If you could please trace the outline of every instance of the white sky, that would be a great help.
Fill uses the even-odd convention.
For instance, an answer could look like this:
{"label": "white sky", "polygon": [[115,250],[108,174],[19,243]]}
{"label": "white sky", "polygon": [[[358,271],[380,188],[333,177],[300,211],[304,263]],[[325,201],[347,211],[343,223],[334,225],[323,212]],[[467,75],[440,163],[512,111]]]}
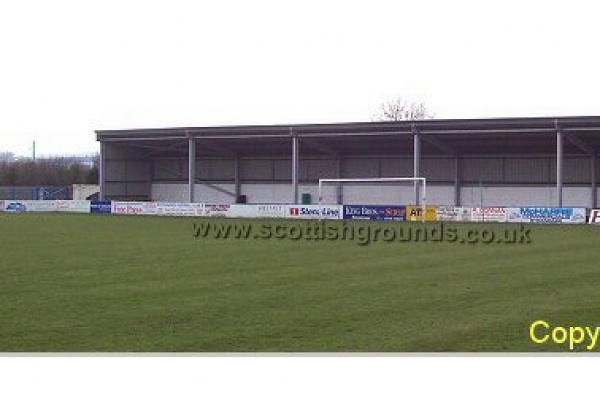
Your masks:
{"label": "white sky", "polygon": [[111,129],[218,125],[370,121],[381,103],[399,96],[415,101],[423,101],[438,118],[463,118],[527,116],[600,115],[600,14],[592,1],[413,1],[263,1],[126,1],[0,0],[0,150],[29,155],[32,141],[36,140],[38,154],[71,154],[97,151],[94,129]]}

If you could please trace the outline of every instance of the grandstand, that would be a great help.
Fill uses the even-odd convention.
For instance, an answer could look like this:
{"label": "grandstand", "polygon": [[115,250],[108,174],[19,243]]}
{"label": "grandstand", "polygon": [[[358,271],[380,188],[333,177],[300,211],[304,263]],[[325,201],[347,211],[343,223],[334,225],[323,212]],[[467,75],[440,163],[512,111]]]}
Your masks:
{"label": "grandstand", "polygon": [[[288,204],[316,201],[319,178],[338,178],[426,177],[429,204],[464,206],[504,206],[597,207],[599,170],[597,156],[600,146],[600,117],[469,119],[286,125],[202,127],[95,131],[101,146],[100,180],[102,200],[147,200],[169,202]],[[397,189],[388,184],[365,188],[344,188],[336,202],[342,203],[371,204],[375,192],[379,203],[420,204],[416,191],[406,190],[399,196]]]}

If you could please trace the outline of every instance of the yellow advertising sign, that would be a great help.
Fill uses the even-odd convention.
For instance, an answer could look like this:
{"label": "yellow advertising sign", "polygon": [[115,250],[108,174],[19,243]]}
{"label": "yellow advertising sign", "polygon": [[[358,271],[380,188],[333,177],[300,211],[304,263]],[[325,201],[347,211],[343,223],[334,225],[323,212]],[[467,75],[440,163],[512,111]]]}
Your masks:
{"label": "yellow advertising sign", "polygon": [[[408,221],[422,221],[422,216],[423,208],[414,206],[407,206],[406,219]],[[426,207],[426,221],[437,221],[437,211],[436,207]]]}

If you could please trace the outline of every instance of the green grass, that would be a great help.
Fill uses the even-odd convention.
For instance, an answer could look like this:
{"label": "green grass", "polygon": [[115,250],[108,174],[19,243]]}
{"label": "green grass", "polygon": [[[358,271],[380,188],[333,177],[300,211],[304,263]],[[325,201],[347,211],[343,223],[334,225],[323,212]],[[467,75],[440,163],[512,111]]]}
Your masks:
{"label": "green grass", "polygon": [[[453,243],[376,243],[363,247],[349,241],[227,240],[195,238],[192,234],[193,219],[180,218],[42,214],[0,215],[0,351],[54,352],[139,351],[163,352],[328,351],[407,352],[454,351],[568,351],[564,345],[533,345],[528,334],[530,323],[541,318],[555,325],[599,326],[600,309],[600,230],[593,226],[531,226],[531,245],[473,245]],[[457,225],[460,230],[483,225]]]}

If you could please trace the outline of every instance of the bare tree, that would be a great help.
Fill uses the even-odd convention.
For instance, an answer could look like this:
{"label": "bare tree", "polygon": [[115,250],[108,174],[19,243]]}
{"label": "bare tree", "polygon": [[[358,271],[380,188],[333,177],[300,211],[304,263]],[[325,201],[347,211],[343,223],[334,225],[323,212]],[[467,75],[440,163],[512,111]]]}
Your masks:
{"label": "bare tree", "polygon": [[10,162],[6,161],[0,161],[0,186],[64,186],[76,183],[85,183],[96,184],[98,181],[98,170],[97,163],[89,164],[76,159],[64,157],[55,157],[53,158],[42,158],[35,161],[28,159],[14,161]]}
{"label": "bare tree", "polygon": [[409,102],[400,97],[382,104],[381,104],[379,112],[373,119],[377,121],[392,121],[413,120],[432,119],[434,116],[423,103],[417,102]]}

